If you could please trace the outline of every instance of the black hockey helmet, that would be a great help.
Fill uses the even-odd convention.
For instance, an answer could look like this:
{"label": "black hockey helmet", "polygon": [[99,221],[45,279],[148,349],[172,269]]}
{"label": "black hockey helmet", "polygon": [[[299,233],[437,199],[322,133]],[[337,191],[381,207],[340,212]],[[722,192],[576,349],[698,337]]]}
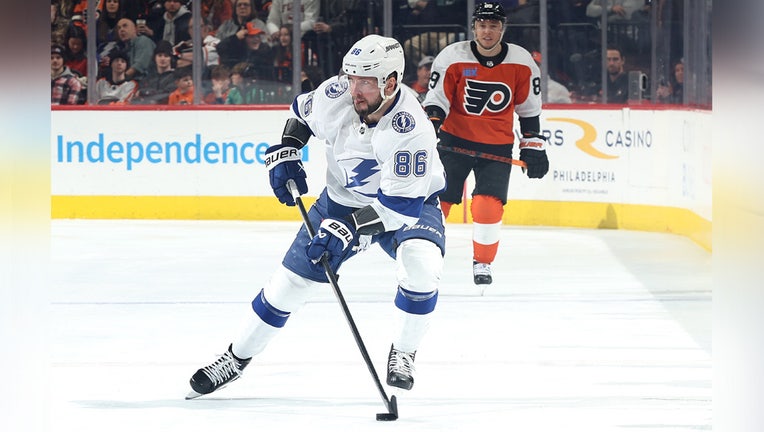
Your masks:
{"label": "black hockey helmet", "polygon": [[504,24],[506,23],[506,14],[501,4],[497,2],[481,2],[476,5],[472,17],[473,26],[476,20],[496,20]]}

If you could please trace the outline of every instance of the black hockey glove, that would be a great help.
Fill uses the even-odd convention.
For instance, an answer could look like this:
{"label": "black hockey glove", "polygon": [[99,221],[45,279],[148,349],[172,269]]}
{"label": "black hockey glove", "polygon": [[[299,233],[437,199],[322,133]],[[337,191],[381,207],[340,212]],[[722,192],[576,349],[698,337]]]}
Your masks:
{"label": "black hockey glove", "polygon": [[546,145],[546,138],[541,135],[530,133],[523,133],[523,139],[522,137],[519,144],[520,152],[520,160],[526,163],[527,168],[524,170],[529,178],[543,178],[547,173],[549,169],[549,164],[545,149]]}
{"label": "black hockey glove", "polygon": [[429,106],[425,108],[425,111],[433,125],[437,136],[439,137],[439,133],[443,120],[447,116],[444,110],[436,106]]}

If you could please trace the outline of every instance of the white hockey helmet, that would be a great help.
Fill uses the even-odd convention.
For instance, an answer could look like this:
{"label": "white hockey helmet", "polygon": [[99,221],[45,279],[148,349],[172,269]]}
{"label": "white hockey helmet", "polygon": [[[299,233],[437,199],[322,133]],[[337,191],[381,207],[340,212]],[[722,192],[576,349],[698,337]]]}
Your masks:
{"label": "white hockey helmet", "polygon": [[397,73],[397,82],[400,83],[403,78],[405,63],[404,52],[402,46],[396,39],[373,34],[364,37],[354,44],[343,58],[342,70],[346,75],[351,75],[377,78],[379,90],[383,93],[387,79],[393,72]]}

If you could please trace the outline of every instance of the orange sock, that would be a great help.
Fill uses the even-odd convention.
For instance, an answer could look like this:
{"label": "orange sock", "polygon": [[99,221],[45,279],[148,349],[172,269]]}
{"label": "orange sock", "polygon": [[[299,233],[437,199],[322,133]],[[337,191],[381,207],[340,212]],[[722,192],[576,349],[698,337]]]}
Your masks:
{"label": "orange sock", "polygon": [[500,200],[494,197],[486,195],[474,195],[471,204],[471,209],[473,220],[473,259],[478,262],[491,264],[495,258],[498,250],[498,248],[504,208]]}

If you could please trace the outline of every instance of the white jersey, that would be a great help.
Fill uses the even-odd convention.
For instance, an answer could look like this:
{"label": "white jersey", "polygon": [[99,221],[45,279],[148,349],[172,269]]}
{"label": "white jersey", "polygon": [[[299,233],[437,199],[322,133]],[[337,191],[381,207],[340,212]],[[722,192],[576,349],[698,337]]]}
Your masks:
{"label": "white jersey", "polygon": [[327,191],[329,199],[343,206],[359,208],[371,205],[380,217],[387,231],[414,224],[419,218],[424,201],[440,192],[445,186],[445,173],[436,149],[436,136],[433,126],[413,93],[403,87],[378,123],[369,125],[364,124],[354,109],[351,96],[346,82],[334,77],[325,81],[314,91],[296,97],[290,114],[306,124],[317,138],[325,141],[327,165]]}

